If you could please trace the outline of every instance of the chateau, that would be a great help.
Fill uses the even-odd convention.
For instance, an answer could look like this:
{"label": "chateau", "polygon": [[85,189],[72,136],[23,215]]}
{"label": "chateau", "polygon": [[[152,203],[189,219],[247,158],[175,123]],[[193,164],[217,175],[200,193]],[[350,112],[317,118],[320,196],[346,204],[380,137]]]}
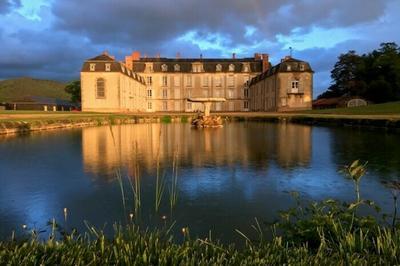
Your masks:
{"label": "chateau", "polygon": [[125,58],[125,62],[119,62],[106,53],[85,61],[81,71],[82,111],[107,112],[194,112],[203,109],[202,103],[187,102],[187,98],[226,98],[225,102],[213,103],[211,110],[215,112],[275,111],[285,111],[305,109],[311,109],[313,80],[312,79],[313,71],[308,63],[288,57],[282,60],[280,64],[272,67],[267,54],[256,54],[251,58],[237,58],[234,53],[230,59],[188,58],[180,58],[179,54],[174,58],[153,57],[141,56],[139,52],[135,52]]}

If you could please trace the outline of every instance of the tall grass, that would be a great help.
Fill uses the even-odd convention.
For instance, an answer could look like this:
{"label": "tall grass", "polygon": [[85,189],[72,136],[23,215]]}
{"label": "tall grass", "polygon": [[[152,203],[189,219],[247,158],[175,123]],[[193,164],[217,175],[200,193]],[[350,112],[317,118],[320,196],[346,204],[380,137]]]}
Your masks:
{"label": "tall grass", "polygon": [[177,204],[178,196],[178,187],[177,189],[178,181],[178,168],[179,170],[178,161],[178,156],[179,154],[178,149],[176,149],[173,156],[173,160],[172,175],[170,189],[169,193],[170,197],[169,196],[170,210],[172,211],[176,204]]}

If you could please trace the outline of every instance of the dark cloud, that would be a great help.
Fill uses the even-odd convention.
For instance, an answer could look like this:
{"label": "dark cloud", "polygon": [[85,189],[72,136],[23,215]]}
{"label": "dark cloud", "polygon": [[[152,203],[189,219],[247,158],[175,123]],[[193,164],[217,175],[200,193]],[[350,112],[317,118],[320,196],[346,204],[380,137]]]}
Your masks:
{"label": "dark cloud", "polygon": [[279,33],[286,34],[295,28],[300,27],[306,29],[314,25],[329,27],[349,26],[355,24],[373,20],[382,15],[385,7],[385,0],[366,1],[362,0],[327,0],[316,3],[311,0],[290,1],[286,0],[278,1],[244,0],[204,0],[200,1],[178,0],[151,0],[143,1],[121,0],[114,2],[106,0],[71,0],[54,2],[53,11],[58,19],[56,24],[57,28],[84,35],[99,43],[120,42],[130,43],[132,47],[160,46],[164,42],[177,37],[191,30],[197,30],[205,32],[218,32],[230,37],[236,43],[247,43],[244,34],[247,26],[253,26],[263,33],[265,37],[272,38]]}

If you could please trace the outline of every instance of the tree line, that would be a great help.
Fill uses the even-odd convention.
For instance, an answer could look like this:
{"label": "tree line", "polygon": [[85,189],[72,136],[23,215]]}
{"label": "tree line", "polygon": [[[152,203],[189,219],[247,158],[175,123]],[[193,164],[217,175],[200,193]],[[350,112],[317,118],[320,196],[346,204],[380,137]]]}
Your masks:
{"label": "tree line", "polygon": [[400,100],[400,49],[398,45],[392,41],[388,43],[382,43],[379,48],[367,54],[359,55],[356,51],[352,50],[340,55],[331,72],[332,84],[327,91],[318,96],[318,98],[330,98],[346,96],[358,96],[375,103],[380,103]]}

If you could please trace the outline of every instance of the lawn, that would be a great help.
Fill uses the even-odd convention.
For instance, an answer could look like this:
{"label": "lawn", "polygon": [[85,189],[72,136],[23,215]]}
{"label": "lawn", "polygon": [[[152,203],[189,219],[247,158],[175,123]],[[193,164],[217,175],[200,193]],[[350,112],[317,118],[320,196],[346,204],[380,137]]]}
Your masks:
{"label": "lawn", "polygon": [[400,101],[396,102],[392,102],[380,104],[375,104],[361,107],[343,108],[330,109],[326,109],[307,111],[304,113],[315,114],[329,114],[352,115],[387,115],[400,114]]}

